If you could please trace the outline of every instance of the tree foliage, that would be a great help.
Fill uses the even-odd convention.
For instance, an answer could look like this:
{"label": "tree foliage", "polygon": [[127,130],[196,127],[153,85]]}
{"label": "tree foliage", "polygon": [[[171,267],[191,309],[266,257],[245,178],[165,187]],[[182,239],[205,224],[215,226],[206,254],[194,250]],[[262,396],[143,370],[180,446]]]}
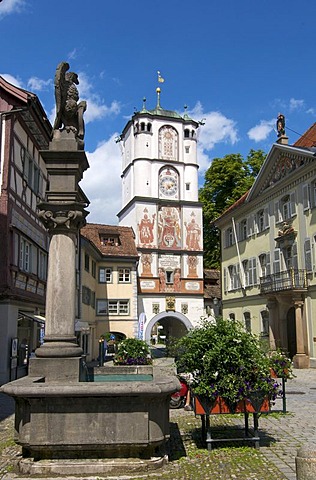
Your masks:
{"label": "tree foliage", "polygon": [[205,174],[205,180],[204,185],[199,192],[199,199],[203,204],[204,242],[204,264],[205,268],[219,268],[220,262],[220,239],[219,232],[215,226],[211,223],[250,189],[267,155],[261,150],[255,150],[251,149],[246,159],[239,154],[230,154],[226,155],[222,158],[215,158]]}

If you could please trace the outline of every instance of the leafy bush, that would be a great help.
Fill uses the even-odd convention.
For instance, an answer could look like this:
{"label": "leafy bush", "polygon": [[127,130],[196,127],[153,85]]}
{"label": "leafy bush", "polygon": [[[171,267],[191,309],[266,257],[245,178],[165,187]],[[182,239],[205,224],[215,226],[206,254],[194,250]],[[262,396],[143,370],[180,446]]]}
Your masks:
{"label": "leafy bush", "polygon": [[135,338],[127,338],[118,345],[117,351],[114,357],[114,364],[121,365],[151,365],[152,361],[149,348],[146,342],[142,340]]}
{"label": "leafy bush", "polygon": [[237,321],[219,319],[215,321],[202,320],[201,325],[191,331],[178,342],[178,356],[176,363],[179,370],[190,372],[193,378],[192,389],[195,394],[206,395],[210,398],[221,396],[228,401],[233,403],[253,395],[260,395],[275,399],[279,390],[279,384],[270,377],[270,359],[261,351],[259,339],[245,330],[243,325]]}

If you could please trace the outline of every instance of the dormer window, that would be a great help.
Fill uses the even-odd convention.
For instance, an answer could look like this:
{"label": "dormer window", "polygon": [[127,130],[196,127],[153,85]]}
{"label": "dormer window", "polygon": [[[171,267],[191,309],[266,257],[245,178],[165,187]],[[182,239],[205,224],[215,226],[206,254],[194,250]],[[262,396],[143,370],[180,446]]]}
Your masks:
{"label": "dormer window", "polygon": [[120,244],[119,236],[117,235],[101,235],[100,237],[100,241],[102,246],[119,246]]}

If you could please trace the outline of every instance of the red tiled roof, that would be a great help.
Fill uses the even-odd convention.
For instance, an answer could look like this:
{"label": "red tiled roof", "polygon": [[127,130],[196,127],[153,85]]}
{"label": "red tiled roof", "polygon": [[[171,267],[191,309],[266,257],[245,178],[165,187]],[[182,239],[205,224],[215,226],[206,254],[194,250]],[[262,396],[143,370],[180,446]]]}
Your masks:
{"label": "red tiled roof", "polygon": [[[80,231],[81,235],[90,241],[99,251],[102,255],[111,256],[119,256],[138,257],[138,253],[135,244],[135,236],[132,227],[115,226],[109,225],[87,223]],[[119,237],[119,245],[105,245],[101,244],[101,236],[106,237]]]}
{"label": "red tiled roof", "polygon": [[315,123],[293,144],[293,146],[298,147],[303,147],[307,148],[314,147],[316,146],[316,123]]}

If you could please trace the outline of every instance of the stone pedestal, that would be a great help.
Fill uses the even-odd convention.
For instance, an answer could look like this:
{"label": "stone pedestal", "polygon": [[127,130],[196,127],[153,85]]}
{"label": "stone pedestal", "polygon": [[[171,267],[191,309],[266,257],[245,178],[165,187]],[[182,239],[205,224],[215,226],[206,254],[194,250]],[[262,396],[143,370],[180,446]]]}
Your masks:
{"label": "stone pedestal", "polygon": [[310,361],[309,356],[308,356],[305,354],[296,354],[293,358],[294,369],[295,368],[302,369],[306,369],[310,367]]}
{"label": "stone pedestal", "polygon": [[297,480],[315,480],[316,476],[316,445],[311,443],[305,445],[298,450],[297,455],[295,459],[296,463],[296,470]]}

